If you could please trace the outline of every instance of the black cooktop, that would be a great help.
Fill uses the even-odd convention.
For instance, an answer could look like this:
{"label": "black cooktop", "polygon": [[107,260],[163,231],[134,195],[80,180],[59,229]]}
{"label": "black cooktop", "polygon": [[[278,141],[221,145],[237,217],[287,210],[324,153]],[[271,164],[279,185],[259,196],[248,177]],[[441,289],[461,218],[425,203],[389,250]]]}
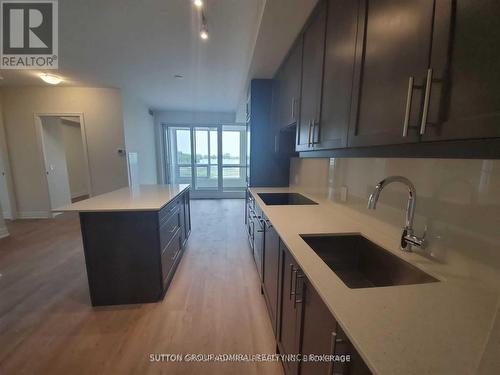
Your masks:
{"label": "black cooktop", "polygon": [[317,203],[307,198],[300,194],[296,193],[258,193],[259,196],[266,205],[317,205]]}

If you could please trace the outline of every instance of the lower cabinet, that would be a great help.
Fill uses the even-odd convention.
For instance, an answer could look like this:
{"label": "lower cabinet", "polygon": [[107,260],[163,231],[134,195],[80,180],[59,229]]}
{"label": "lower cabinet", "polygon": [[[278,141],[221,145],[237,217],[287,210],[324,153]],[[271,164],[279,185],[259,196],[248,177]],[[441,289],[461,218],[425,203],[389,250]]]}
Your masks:
{"label": "lower cabinet", "polygon": [[[300,375],[338,375],[342,374],[357,375],[371,374],[371,372],[360,357],[335,319],[323,301],[307,278],[302,278],[301,287],[301,298],[303,306],[302,321],[301,354],[309,359],[308,361],[302,361],[300,367]],[[331,361],[310,361],[317,356],[324,356]]]}
{"label": "lower cabinet", "polygon": [[[337,324],[333,316],[316,291],[306,278],[301,284],[301,290],[303,302],[302,337],[302,342],[301,353],[308,357],[311,355],[334,355],[337,339]],[[300,371],[301,375],[331,375],[333,368],[333,362],[316,362],[308,361],[301,363]]]}
{"label": "lower cabinet", "polygon": [[[281,259],[280,266],[282,270],[282,274],[280,286],[282,291],[281,296],[281,309],[280,324],[277,337],[277,343],[280,354],[293,356],[300,353],[300,337],[302,313],[302,304],[300,298],[297,294],[297,287],[298,279],[303,277],[300,268],[284,244],[280,240],[280,245]],[[286,375],[293,375],[298,373],[298,362],[293,360],[284,360],[283,365]]]}
{"label": "lower cabinet", "polygon": [[274,333],[277,334],[278,322],[277,318],[278,314],[279,284],[280,240],[276,231],[269,220],[264,215],[265,234],[264,241],[263,272],[263,289],[264,295],[271,321]]}
{"label": "lower cabinet", "polygon": [[[338,375],[342,374],[357,375],[372,374],[353,346],[336,320],[311,283],[303,273],[295,259],[281,240],[269,219],[263,214],[262,218],[265,223],[265,233],[263,263],[263,280],[261,284],[277,343],[278,352],[287,357],[282,363],[286,375]],[[324,356],[320,362],[316,356]]]}

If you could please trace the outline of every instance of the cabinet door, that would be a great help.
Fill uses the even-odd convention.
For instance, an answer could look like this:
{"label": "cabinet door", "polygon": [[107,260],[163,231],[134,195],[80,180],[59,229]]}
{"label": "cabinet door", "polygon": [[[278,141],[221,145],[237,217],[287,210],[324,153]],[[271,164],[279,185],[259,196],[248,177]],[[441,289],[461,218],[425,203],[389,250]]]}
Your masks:
{"label": "cabinet door", "polygon": [[326,33],[326,41],[321,114],[321,122],[317,136],[319,143],[314,145],[314,149],[324,149],[346,147],[350,114],[353,74],[356,43],[357,21],[359,4],[359,0],[352,0],[347,2],[340,0],[329,0],[328,7]]}
{"label": "cabinet door", "polygon": [[[301,351],[304,356],[315,355],[334,355],[333,351],[335,346],[334,340],[336,339],[336,322],[329,310],[315,290],[309,282],[305,279],[304,283],[303,300],[304,307],[302,327],[303,333]],[[332,373],[333,363],[327,362],[312,362],[301,362],[300,375],[329,375]]]}
{"label": "cabinet door", "polygon": [[458,1],[448,0],[437,0],[434,27],[431,59],[432,79],[430,89],[430,107],[425,127],[422,131],[424,140],[443,140],[500,137],[500,48],[500,33],[498,27],[498,21],[500,17],[500,2],[496,0],[462,0]]}
{"label": "cabinet door", "polygon": [[405,0],[401,1],[387,0],[361,0],[358,24],[358,32],[353,94],[352,99],[351,116],[348,146],[368,146],[414,142],[419,140],[422,98],[426,80],[429,60],[434,0]]}
{"label": "cabinet door", "polygon": [[[297,264],[287,248],[280,242],[280,247],[282,263],[281,264],[282,271],[281,286],[282,290],[281,297],[281,312],[280,327],[278,337],[278,347],[281,354],[286,355],[298,354],[300,351],[300,335],[301,331],[300,327],[302,310],[302,304],[297,302],[297,290],[298,278],[301,272]],[[283,364],[286,375],[296,375],[298,372],[298,363],[294,361],[284,361]]]}
{"label": "cabinet door", "polygon": [[281,78],[280,123],[280,128],[282,128],[293,125],[298,121],[299,117],[301,67],[302,63],[302,37],[299,37],[292,48],[289,54],[284,62],[282,67]]}
{"label": "cabinet door", "polygon": [[320,114],[323,71],[325,34],[326,26],[326,1],[322,0],[315,11],[310,23],[303,35],[302,79],[300,101],[300,116],[299,125],[297,131],[297,145],[296,150],[301,151],[310,149],[314,143],[318,141],[318,134],[317,130],[320,123]]}
{"label": "cabinet door", "polygon": [[185,239],[187,240],[191,231],[191,227],[190,208],[190,193],[191,192],[187,191],[184,194],[184,225]]}
{"label": "cabinet door", "polygon": [[275,335],[277,332],[277,321],[278,299],[278,287],[279,265],[280,256],[279,249],[279,244],[280,240],[276,231],[267,218],[265,218],[266,228],[265,237],[263,275],[264,273],[263,284],[264,294],[268,308],[269,313]]}

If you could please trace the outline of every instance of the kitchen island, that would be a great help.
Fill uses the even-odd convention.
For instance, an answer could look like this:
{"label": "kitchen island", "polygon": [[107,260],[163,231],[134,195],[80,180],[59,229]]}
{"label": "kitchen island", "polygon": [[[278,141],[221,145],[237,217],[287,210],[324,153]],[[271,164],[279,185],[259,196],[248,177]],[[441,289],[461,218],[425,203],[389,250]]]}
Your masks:
{"label": "kitchen island", "polygon": [[54,212],[79,212],[85,258],[91,301],[93,306],[155,302],[161,300],[165,294],[181,259],[183,251],[191,229],[189,194],[189,185],[185,184],[173,185],[143,185],[123,188],[55,209]]}

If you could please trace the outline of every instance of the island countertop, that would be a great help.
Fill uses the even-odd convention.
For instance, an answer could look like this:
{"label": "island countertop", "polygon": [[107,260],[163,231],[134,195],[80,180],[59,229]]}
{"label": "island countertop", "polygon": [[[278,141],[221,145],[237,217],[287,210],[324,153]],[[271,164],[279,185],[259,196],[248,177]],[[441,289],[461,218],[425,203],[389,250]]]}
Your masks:
{"label": "island countertop", "polygon": [[167,204],[181,193],[191,186],[188,184],[167,184],[163,185],[141,185],[133,187],[126,187],[107,193],[95,196],[91,198],[60,207],[53,210],[55,212],[104,212],[127,211],[153,211],[158,210]]}

